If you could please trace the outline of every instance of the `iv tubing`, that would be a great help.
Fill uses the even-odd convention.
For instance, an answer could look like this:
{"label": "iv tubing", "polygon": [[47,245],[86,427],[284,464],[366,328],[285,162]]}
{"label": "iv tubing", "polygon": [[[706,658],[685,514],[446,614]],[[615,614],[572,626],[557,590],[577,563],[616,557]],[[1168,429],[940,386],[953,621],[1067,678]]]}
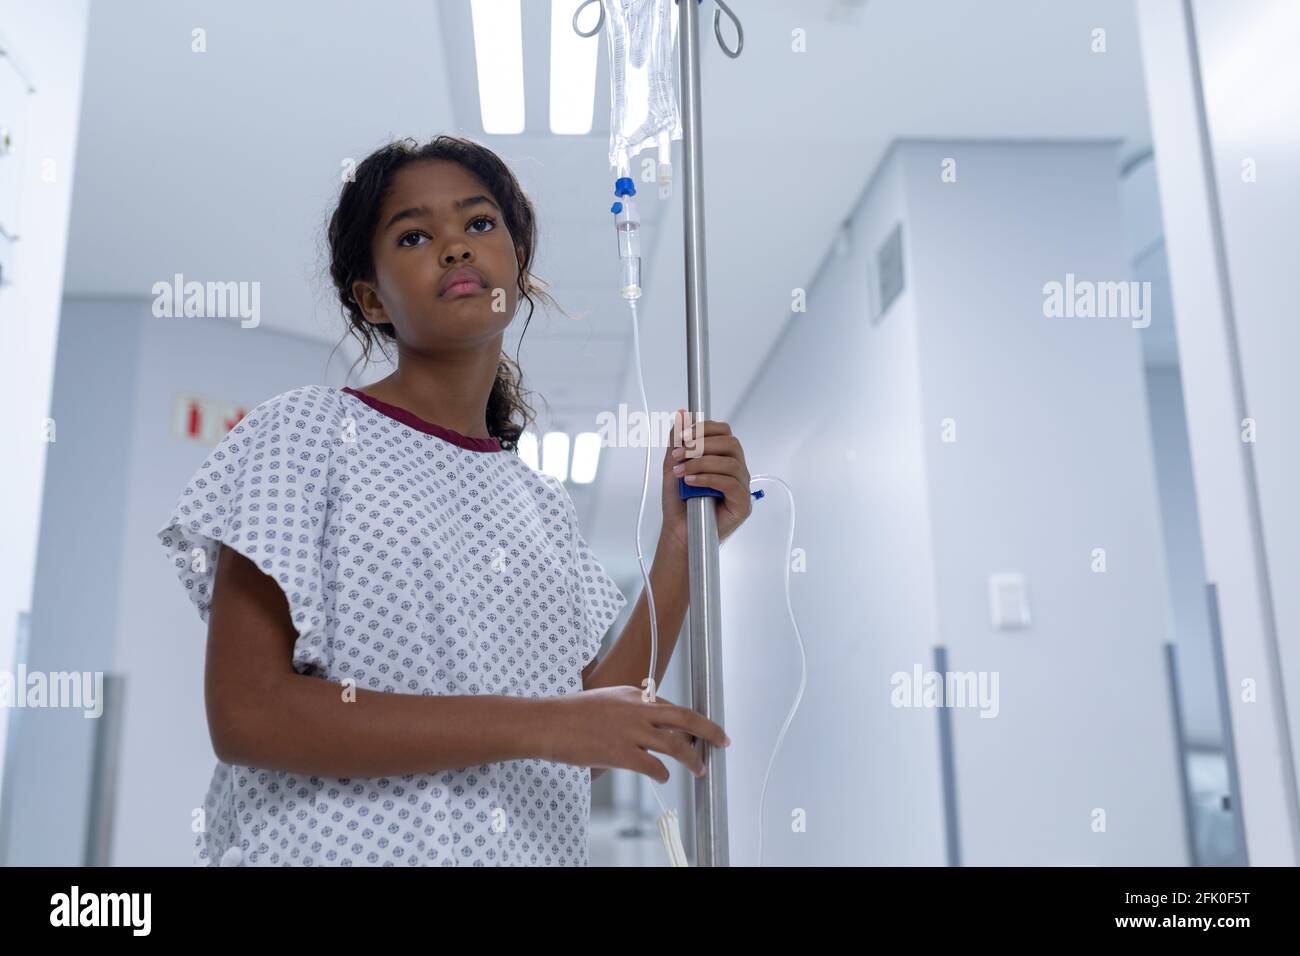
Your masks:
{"label": "iv tubing", "polygon": [[750,482],[771,481],[780,484],[790,500],[790,522],[785,555],[785,592],[787,607],[799,646],[801,665],[800,683],[792,706],[780,730],[766,770],[760,796],[759,819],[758,866],[763,866],[763,829],[764,811],[769,780],[778,754],[788,729],[801,702],[806,684],[807,664],[805,646],[792,608],[790,582],[790,561],[792,553],[795,523],[795,498],[786,482],[775,476],[753,475]]}
{"label": "iv tubing", "polygon": [[[792,706],[781,727],[765,773],[760,795],[758,826],[758,866],[763,866],[763,822],[765,815],[766,797],[772,771],[788,730],[799,707],[806,687],[807,663],[806,650],[792,607],[790,580],[790,558],[792,554],[796,515],[794,496],[788,484],[779,477],[768,475],[753,475],[749,482],[775,482],[782,487],[790,501],[790,519],[784,563],[784,586],[787,608],[798,643],[801,663],[800,681]],[[649,482],[653,433],[641,359],[637,300],[635,296],[626,299],[631,310],[634,338],[634,353],[646,427],[646,451],[642,493],[636,525],[636,550],[646,592],[651,632],[651,648],[648,678],[643,684],[651,702],[655,699],[658,641],[657,622],[653,593],[641,543],[641,528]],[[666,806],[655,781],[651,781],[651,791],[663,812],[659,824],[672,866],[688,866],[681,844],[676,813]]]}
{"label": "iv tubing", "polygon": [[[646,450],[642,492],[636,525],[636,551],[645,587],[651,634],[651,650],[648,676],[644,685],[643,698],[655,702],[658,639],[656,611],[652,587],[645,563],[641,540],[641,526],[649,483],[653,431],[650,426],[649,404],[644,382],[639,342],[639,326],[635,296],[627,299],[631,311],[638,382],[645,413],[646,433]],[[659,825],[672,866],[688,866],[678,829],[676,813],[668,808],[659,792],[657,783],[651,780],[651,791],[663,812]]]}

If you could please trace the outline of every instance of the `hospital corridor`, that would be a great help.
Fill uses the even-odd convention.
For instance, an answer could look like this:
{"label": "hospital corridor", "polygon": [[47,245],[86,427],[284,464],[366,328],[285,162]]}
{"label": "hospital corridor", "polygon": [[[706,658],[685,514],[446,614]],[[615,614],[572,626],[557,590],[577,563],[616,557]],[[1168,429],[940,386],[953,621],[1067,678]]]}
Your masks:
{"label": "hospital corridor", "polygon": [[1272,897],[1232,895],[1300,862],[1300,335],[1293,292],[1300,210],[1300,3],[1289,0],[374,0],[0,0],[0,301],[6,453],[0,635],[0,866],[41,873],[39,923],[108,926],[97,892],[126,867],[154,892],[155,936],[169,911],[152,868],[358,867],[891,868],[922,919],[935,868],[974,871],[963,906],[1079,880],[1063,905],[1088,918],[1247,919]]}

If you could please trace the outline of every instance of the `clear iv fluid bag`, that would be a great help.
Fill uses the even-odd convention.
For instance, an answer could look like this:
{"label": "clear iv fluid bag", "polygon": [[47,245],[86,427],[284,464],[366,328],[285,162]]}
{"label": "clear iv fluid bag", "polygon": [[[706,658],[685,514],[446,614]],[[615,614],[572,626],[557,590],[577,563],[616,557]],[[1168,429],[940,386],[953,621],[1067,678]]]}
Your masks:
{"label": "clear iv fluid bag", "polygon": [[611,87],[611,120],[610,163],[620,176],[631,175],[630,160],[644,148],[658,147],[661,177],[671,169],[670,141],[682,138],[682,132],[674,72],[672,17],[676,11],[674,0],[601,0],[606,16],[604,32],[608,40]]}

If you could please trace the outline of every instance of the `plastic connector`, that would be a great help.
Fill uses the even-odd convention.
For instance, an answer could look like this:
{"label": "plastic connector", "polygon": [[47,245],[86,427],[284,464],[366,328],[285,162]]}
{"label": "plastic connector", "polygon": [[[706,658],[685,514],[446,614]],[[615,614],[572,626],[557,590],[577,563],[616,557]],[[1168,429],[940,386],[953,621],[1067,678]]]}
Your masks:
{"label": "plastic connector", "polygon": [[[725,497],[724,493],[716,489],[690,486],[686,484],[684,477],[679,477],[679,494],[682,499],[702,496]],[[751,497],[756,500],[763,498],[766,494],[760,489],[750,493]]]}

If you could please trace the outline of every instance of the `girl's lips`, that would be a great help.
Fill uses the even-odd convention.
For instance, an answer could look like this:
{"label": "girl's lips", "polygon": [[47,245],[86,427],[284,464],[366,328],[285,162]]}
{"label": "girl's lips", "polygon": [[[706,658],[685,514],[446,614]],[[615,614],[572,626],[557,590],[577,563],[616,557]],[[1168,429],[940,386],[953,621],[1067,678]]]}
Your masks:
{"label": "girl's lips", "polygon": [[472,280],[467,280],[455,283],[447,288],[441,295],[445,298],[452,298],[484,291],[484,287],[477,282]]}

